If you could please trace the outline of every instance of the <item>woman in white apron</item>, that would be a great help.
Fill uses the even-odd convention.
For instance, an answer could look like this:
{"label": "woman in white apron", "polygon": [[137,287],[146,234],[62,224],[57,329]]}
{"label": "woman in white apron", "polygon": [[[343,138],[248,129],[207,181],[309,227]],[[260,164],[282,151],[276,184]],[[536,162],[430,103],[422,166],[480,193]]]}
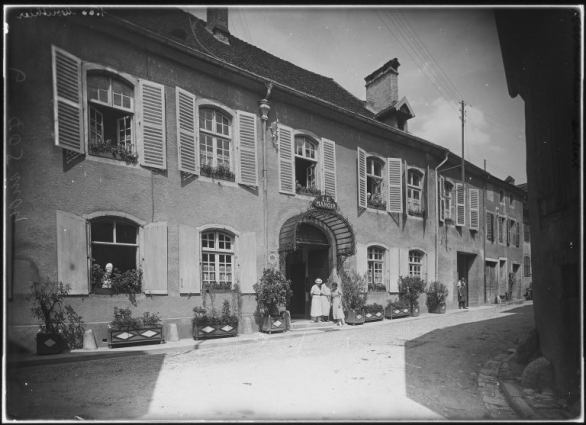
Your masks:
{"label": "woman in white apron", "polygon": [[318,322],[322,315],[321,292],[322,279],[317,278],[314,285],[312,287],[310,292],[311,298],[311,307],[310,314],[312,322]]}

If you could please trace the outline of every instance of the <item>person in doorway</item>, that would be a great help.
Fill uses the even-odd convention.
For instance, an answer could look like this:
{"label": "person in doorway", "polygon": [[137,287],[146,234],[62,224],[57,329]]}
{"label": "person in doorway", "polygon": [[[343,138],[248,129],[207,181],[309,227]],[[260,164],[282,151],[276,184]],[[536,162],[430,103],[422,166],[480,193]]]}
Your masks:
{"label": "person in doorway", "polygon": [[321,293],[322,313],[322,317],[321,322],[329,322],[330,311],[331,307],[331,291],[328,285],[328,281],[321,286]]}
{"label": "person in doorway", "polygon": [[457,286],[458,290],[458,295],[459,309],[469,309],[466,305],[466,280],[463,276],[458,282]]}
{"label": "person in doorway", "polygon": [[332,312],[333,320],[336,322],[337,326],[341,326],[345,325],[344,319],[344,315],[342,306],[341,293],[336,282],[332,284],[331,294],[332,300]]}
{"label": "person in doorway", "polygon": [[318,277],[315,282],[310,291],[311,299],[311,307],[310,314],[312,322],[316,322],[317,323],[322,315],[321,292],[322,280]]}

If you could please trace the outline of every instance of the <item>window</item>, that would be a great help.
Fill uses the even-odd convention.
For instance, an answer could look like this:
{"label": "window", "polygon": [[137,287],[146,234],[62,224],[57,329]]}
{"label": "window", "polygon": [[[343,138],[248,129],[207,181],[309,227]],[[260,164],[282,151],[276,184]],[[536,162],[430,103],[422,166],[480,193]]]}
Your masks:
{"label": "window", "polygon": [[530,256],[526,255],[524,257],[524,276],[526,277],[530,277],[531,275],[531,263]]}
{"label": "window", "polygon": [[493,193],[493,188],[492,184],[488,183],[487,186],[486,190],[487,198],[488,200],[492,201],[494,200]]}
{"label": "window", "polygon": [[384,272],[384,258],[385,250],[378,247],[369,247],[367,251],[368,271],[368,291],[387,291],[383,280]]}
{"label": "window", "polygon": [[498,219],[498,224],[499,230],[498,228],[499,238],[499,243],[504,244],[505,240],[506,224],[506,218],[504,217],[499,216]]}
{"label": "window", "polygon": [[445,181],[443,189],[444,191],[445,206],[444,215],[447,220],[453,220],[453,212],[454,206],[453,195],[454,185],[448,181]]}
{"label": "window", "polygon": [[297,136],[295,139],[295,148],[294,152],[295,158],[295,177],[296,193],[315,195],[319,193],[317,166],[318,162],[318,147],[317,143],[304,136]]}
{"label": "window", "polygon": [[511,192],[508,193],[509,203],[509,207],[512,209],[514,209],[514,194]]}
{"label": "window", "polygon": [[494,214],[490,212],[486,212],[486,237],[487,241],[495,242],[494,241]]}
{"label": "window", "polygon": [[232,140],[232,122],[230,118],[215,109],[204,108],[200,108],[199,113],[199,128],[200,166],[201,174],[205,176],[218,178],[231,181],[235,181],[233,154],[232,149],[233,145]]}
{"label": "window", "polygon": [[530,242],[530,227],[529,223],[525,222],[523,223],[524,241],[525,242]]}
{"label": "window", "polygon": [[423,180],[423,176],[421,172],[417,170],[411,169],[408,171],[407,192],[407,201],[409,214],[417,215],[421,215],[423,213],[422,194]]}
{"label": "window", "polygon": [[514,221],[515,220],[509,219],[507,225],[507,232],[506,239],[507,245],[514,245],[514,230],[515,226]]}
{"label": "window", "polygon": [[499,189],[499,195],[500,211],[502,214],[506,214],[506,201],[505,192],[503,189]]}
{"label": "window", "polygon": [[416,250],[409,250],[409,276],[414,277],[422,277],[422,268],[423,252]]}
{"label": "window", "polygon": [[234,247],[234,242],[232,236],[221,232],[213,231],[215,232],[206,232],[202,234],[201,244],[202,254],[202,283],[209,285],[214,289],[225,290],[231,290],[233,281]]}
{"label": "window", "polygon": [[367,166],[366,175],[367,173],[367,197],[368,207],[372,208],[385,210],[386,208],[383,195],[383,173],[384,163],[376,157],[368,157],[366,162]]}

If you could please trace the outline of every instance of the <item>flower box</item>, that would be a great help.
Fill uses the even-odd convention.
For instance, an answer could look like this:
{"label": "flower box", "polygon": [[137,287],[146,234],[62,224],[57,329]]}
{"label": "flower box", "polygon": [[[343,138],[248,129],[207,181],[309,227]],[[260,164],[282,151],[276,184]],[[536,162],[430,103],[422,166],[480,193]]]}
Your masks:
{"label": "flower box", "polygon": [[417,305],[416,307],[412,307],[410,314],[411,317],[418,317],[420,312],[419,308]]}
{"label": "flower box", "polygon": [[384,311],[377,311],[379,312],[371,313],[369,312],[365,313],[365,322],[369,322],[382,321],[384,318]]}
{"label": "flower box", "polygon": [[429,313],[440,314],[445,314],[446,310],[446,306],[445,303],[441,303],[432,306],[428,306],[428,311]]}
{"label": "flower box", "polygon": [[346,312],[345,313],[345,323],[351,325],[360,325],[365,323],[365,315],[363,310],[359,311],[351,310]]}
{"label": "flower box", "polygon": [[218,324],[194,325],[193,336],[195,340],[204,339],[214,338],[229,337],[233,337],[238,335],[238,321],[234,324],[230,324],[226,323],[222,324]]}
{"label": "flower box", "polygon": [[124,330],[109,329],[108,334],[108,346],[109,348],[137,343],[164,343],[163,328],[161,325],[156,327],[142,328],[138,329]]}
{"label": "flower box", "polygon": [[43,355],[58,354],[62,353],[62,335],[58,333],[45,333],[39,332],[36,337],[37,353],[39,355]]}
{"label": "flower box", "polygon": [[265,316],[262,325],[261,330],[270,334],[273,332],[284,332],[286,329],[286,321],[284,317],[278,316]]}
{"label": "flower box", "polygon": [[385,317],[389,319],[394,319],[404,317],[409,317],[411,312],[410,311],[409,307],[387,307],[385,310]]}

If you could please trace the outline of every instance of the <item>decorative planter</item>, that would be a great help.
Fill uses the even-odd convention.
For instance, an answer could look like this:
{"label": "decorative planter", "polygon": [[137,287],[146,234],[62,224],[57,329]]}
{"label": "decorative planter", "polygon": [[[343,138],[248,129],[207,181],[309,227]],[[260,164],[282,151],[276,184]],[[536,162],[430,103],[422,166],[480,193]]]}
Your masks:
{"label": "decorative planter", "polygon": [[384,318],[384,311],[378,311],[373,313],[367,312],[364,314],[365,318],[364,322],[369,322],[382,321]]}
{"label": "decorative planter", "polygon": [[410,316],[413,317],[418,317],[420,311],[418,306],[416,307],[412,307],[411,310]]}
{"label": "decorative planter", "polygon": [[223,337],[233,337],[238,335],[238,321],[234,326],[230,324],[203,325],[198,326],[197,323],[194,327],[193,332],[193,336],[195,340],[202,339],[214,338]]}
{"label": "decorative planter", "polygon": [[446,304],[444,303],[439,303],[441,304],[436,304],[430,307],[429,305],[428,307],[428,311],[429,313],[440,314],[445,314],[446,310]]}
{"label": "decorative planter", "polygon": [[397,308],[399,307],[392,307],[394,308],[387,307],[385,310],[385,317],[390,319],[394,319],[403,317],[407,317],[411,314],[409,308],[405,307]]}
{"label": "decorative planter", "polygon": [[136,330],[120,330],[108,329],[108,347],[111,348],[114,346],[122,346],[137,343],[164,343],[163,330],[162,326],[157,327],[147,328],[143,328]]}
{"label": "decorative planter", "polygon": [[345,323],[351,325],[360,325],[365,323],[365,316],[363,310],[359,311],[351,310],[346,312],[345,313]]}
{"label": "decorative planter", "polygon": [[38,333],[36,337],[37,353],[39,355],[43,355],[58,354],[62,353],[62,335],[58,333]]}
{"label": "decorative planter", "polygon": [[262,325],[262,331],[270,334],[273,332],[283,332],[287,329],[285,328],[286,322],[284,318],[280,316],[265,316],[264,321]]}

